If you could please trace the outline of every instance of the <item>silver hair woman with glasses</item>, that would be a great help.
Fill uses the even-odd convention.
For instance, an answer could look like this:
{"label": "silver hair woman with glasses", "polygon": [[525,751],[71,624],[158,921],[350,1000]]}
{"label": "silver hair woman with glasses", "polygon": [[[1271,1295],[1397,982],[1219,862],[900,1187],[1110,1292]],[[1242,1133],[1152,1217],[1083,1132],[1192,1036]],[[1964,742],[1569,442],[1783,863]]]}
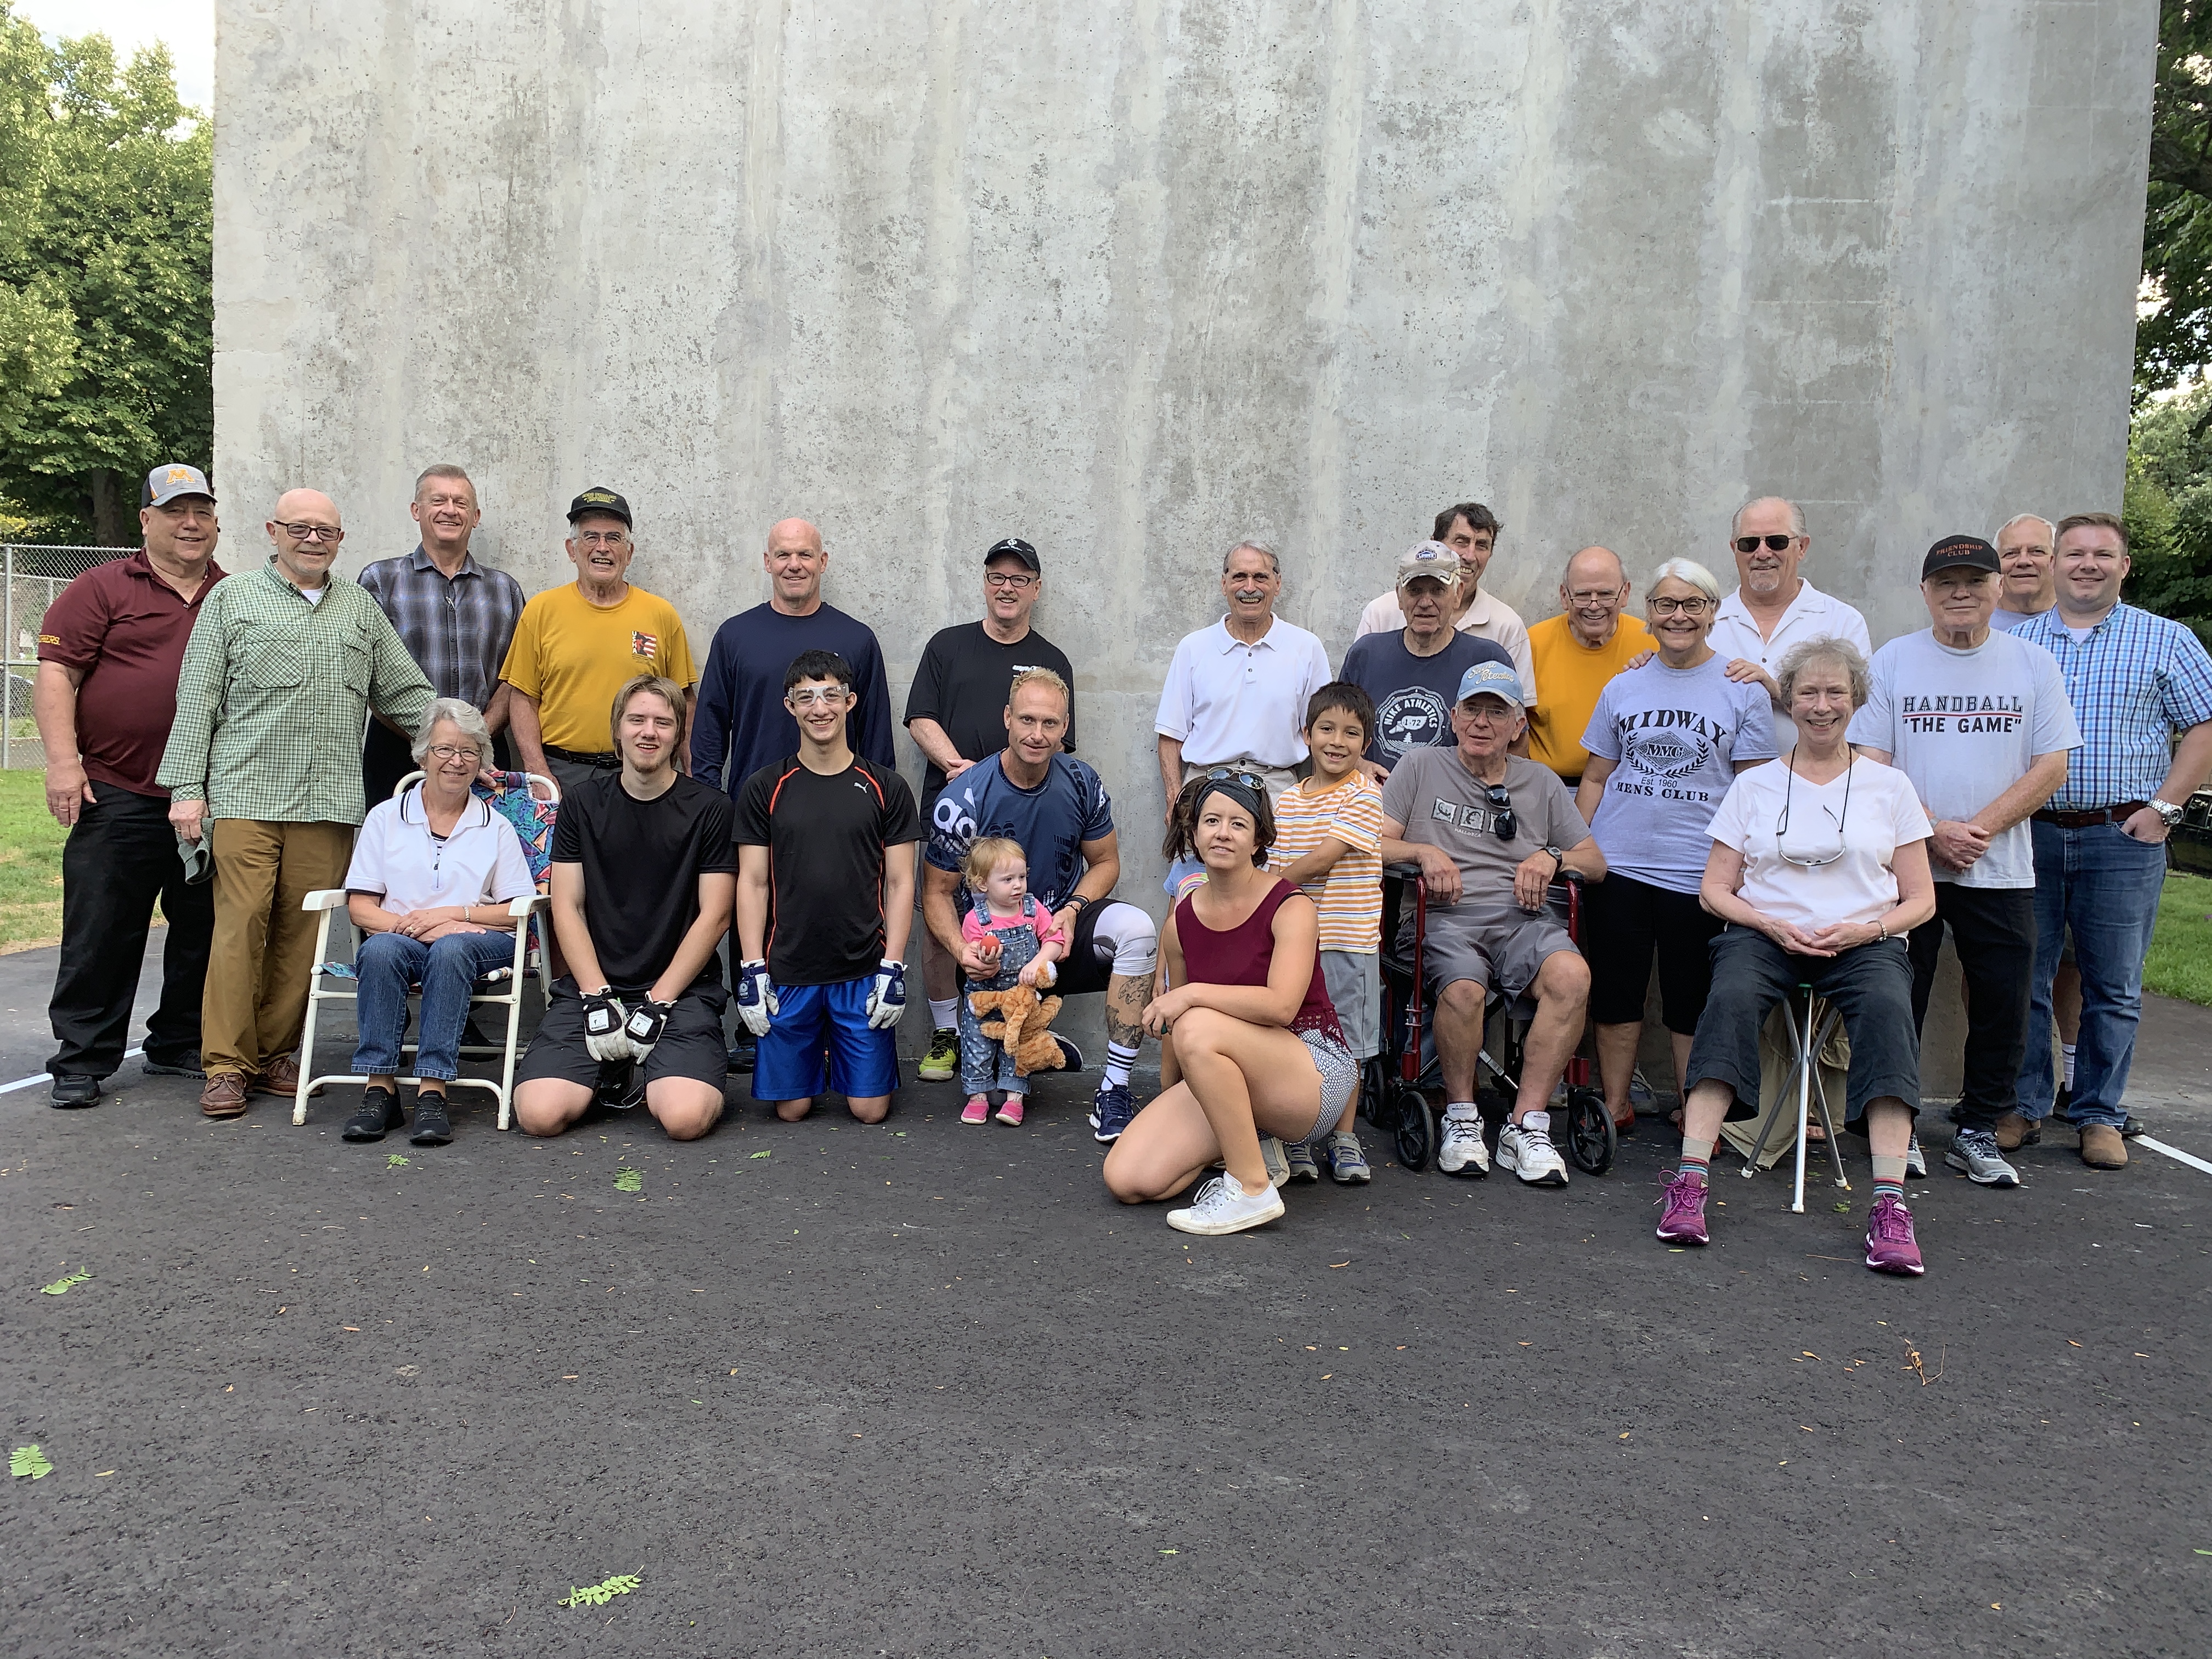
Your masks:
{"label": "silver hair woman with glasses", "polygon": [[1920,1093],[1910,966],[1904,935],[1933,915],[1935,899],[1926,844],[1932,828],[1904,773],[1854,755],[1844,735],[1854,712],[1868,697],[1867,661],[1851,643],[1823,636],[1794,647],[1778,665],[1778,689],[1798,739],[1779,761],[1739,775],[1712,818],[1700,902],[1725,925],[1712,942],[1711,990],[1687,1058],[1681,1164],[1666,1188],[1658,1237],[1671,1244],[1704,1244],[1711,1238],[1705,1212],[1707,1168],[1721,1124],[1736,1106],[1754,1110],[1760,1090],[1759,1034],[1771,1009],[1802,984],[1828,1000],[1839,1013],[1852,1043],[1847,1084],[1847,1126],[1867,1134],[1873,1152],[1874,1191],[1865,1263],[1875,1271],[1917,1275],[1924,1270],[1901,1186]]}
{"label": "silver hair woman with glasses", "polygon": [[349,918],[363,934],[356,964],[359,1038],[353,1069],[368,1079],[361,1108],[342,1128],[345,1140],[375,1141],[405,1122],[396,1085],[411,986],[422,987],[421,1024],[414,1073],[418,1088],[413,1143],[441,1146],[452,1139],[446,1086],[455,1077],[471,989],[480,975],[513,962],[516,922],[507,905],[535,891],[527,860],[513,825],[471,792],[471,783],[493,755],[491,738],[481,713],[464,701],[442,697],[432,703],[411,744],[423,778],[371,810],[359,834],[345,883]]}

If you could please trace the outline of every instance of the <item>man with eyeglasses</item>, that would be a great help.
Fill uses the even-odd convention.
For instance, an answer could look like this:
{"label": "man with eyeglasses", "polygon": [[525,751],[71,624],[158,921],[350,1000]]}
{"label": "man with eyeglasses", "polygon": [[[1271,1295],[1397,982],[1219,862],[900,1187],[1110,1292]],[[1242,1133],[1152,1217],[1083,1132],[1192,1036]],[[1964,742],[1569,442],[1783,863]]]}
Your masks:
{"label": "man with eyeglasses", "polygon": [[[1419,863],[1426,893],[1425,957],[1420,967],[1436,986],[1435,1036],[1447,1099],[1437,1166],[1444,1173],[1486,1176],[1491,1164],[1475,1093],[1486,995],[1495,991],[1506,1008],[1528,997],[1537,1005],[1526,1039],[1517,1096],[1498,1141],[1498,1164],[1528,1185],[1565,1186],[1567,1171],[1549,1139],[1548,1103],[1583,1033],[1590,975],[1578,949],[1547,907],[1549,886],[1565,870],[1601,880],[1606,862],[1556,772],[1508,751],[1526,725],[1520,677],[1504,665],[1485,662],[1470,666],[1462,678],[1454,714],[1455,748],[1413,750],[1399,761],[1384,786],[1382,856],[1385,863]],[[1410,950],[1413,906],[1406,905],[1401,941]]]}
{"label": "man with eyeglasses", "polygon": [[143,551],[97,565],[70,582],[50,605],[40,629],[33,706],[47,758],[45,798],[55,820],[70,831],[63,852],[63,934],[49,1016],[58,1048],[48,1064],[54,1108],[92,1106],[103,1080],[122,1063],[153,910],[158,900],[167,927],[161,1002],[147,1024],[143,1067],[149,1074],[200,1076],[201,1007],[214,915],[210,887],[189,878],[167,819],[168,797],[155,777],[175,715],[178,672],[199,607],[225,574],[213,560],[219,536],[216,499],[202,470],[177,463],[153,468],[142,489]]}
{"label": "man with eyeglasses", "polygon": [[178,673],[176,715],[155,781],[170,793],[169,821],[183,841],[211,844],[214,865],[214,929],[202,1014],[203,1114],[211,1118],[234,1118],[247,1110],[249,1091],[291,1097],[298,1085],[297,1047],[313,966],[314,917],[300,908],[307,892],[341,886],[365,807],[360,759],[363,725],[371,710],[411,731],[426,714],[435,694],[374,598],[331,569],[344,534],[336,504],[319,491],[295,489],[281,496],[265,528],[274,550],[269,565],[220,581],[203,601]]}
{"label": "man with eyeglasses", "polygon": [[2021,1184],[1994,1134],[2001,1117],[2018,1115],[2018,1082],[2027,1041],[2035,934],[2035,854],[2028,819],[2066,780],[2069,753],[2081,739],[2057,665],[2046,648],[1990,627],[2001,578],[1997,550],[1978,538],[1956,534],[1936,542],[1924,557],[1921,588],[1933,626],[1887,642],[1871,660],[1869,699],[1850,720],[1848,739],[1870,761],[1895,767],[1909,778],[1934,829],[1929,844],[1936,912],[1908,935],[1916,1028],[1923,1027],[1947,928],[1965,974],[1966,1024],[1962,1098],[1951,1115],[1958,1128],[1945,1162],[1978,1185],[2008,1188]]}
{"label": "man with eyeglasses", "polygon": [[1999,529],[1994,540],[2002,576],[1998,605],[1991,617],[1991,627],[2009,633],[2030,618],[2052,608],[2057,604],[2056,527],[2051,521],[2033,514],[2022,513],[2009,518]]}
{"label": "man with eyeglasses", "polygon": [[[1048,667],[1072,686],[1074,672],[1065,653],[1030,626],[1030,616],[1042,593],[1041,561],[1036,549],[1025,540],[1007,537],[985,552],[982,620],[945,628],[929,639],[912,683],[902,718],[927,763],[920,808],[927,828],[945,783],[1006,746],[1005,710],[1012,678],[1030,667]],[[954,958],[926,927],[921,940],[922,969],[932,1024],[931,1043],[917,1070],[918,1078],[933,1081],[949,1079],[959,1066],[957,969]],[[1076,747],[1072,707],[1060,748],[1072,754]]]}
{"label": "man with eyeglasses", "polygon": [[[1815,637],[1841,638],[1870,658],[1873,649],[1864,617],[1853,606],[1819,590],[1799,573],[1811,544],[1802,512],[1795,502],[1778,497],[1761,497],[1740,507],[1731,522],[1730,545],[1739,575],[1739,586],[1723,601],[1707,641],[1728,663],[1728,677],[1740,683],[1756,679],[1773,701],[1778,697],[1775,669],[1791,646]],[[1778,700],[1774,702],[1777,750],[1789,748],[1795,734]]]}
{"label": "man with eyeglasses", "polygon": [[1623,613],[1632,589],[1622,560],[1610,549],[1593,544],[1571,556],[1559,585],[1560,615],[1542,620],[1527,630],[1534,677],[1542,688],[1541,702],[1528,715],[1529,757],[1557,772],[1571,791],[1579,784],[1589,755],[1581,742],[1603,689],[1634,659],[1654,651],[1654,641],[1641,619]]}
{"label": "man with eyeglasses", "polygon": [[[1449,506],[1435,516],[1431,539],[1450,549],[1460,562],[1462,580],[1455,592],[1451,625],[1458,632],[1492,641],[1504,650],[1522,678],[1527,708],[1537,706],[1537,690],[1528,631],[1516,611],[1481,587],[1480,583],[1493,555],[1503,526],[1492,511],[1483,503],[1468,501]],[[1394,632],[1406,626],[1409,619],[1401,605],[1402,590],[1395,590],[1372,600],[1362,610],[1354,638]]]}
{"label": "man with eyeglasses", "polygon": [[[565,550],[578,571],[576,581],[538,593],[525,605],[499,675],[506,689],[514,747],[526,770],[553,777],[565,794],[622,767],[610,733],[609,714],[616,694],[637,676],[665,678],[684,688],[687,720],[696,700],[697,676],[681,618],[670,602],[629,583],[626,574],[636,553],[632,511],[624,496],[595,485],[572,500]],[[675,759],[679,771],[688,767],[688,754],[679,743]]]}

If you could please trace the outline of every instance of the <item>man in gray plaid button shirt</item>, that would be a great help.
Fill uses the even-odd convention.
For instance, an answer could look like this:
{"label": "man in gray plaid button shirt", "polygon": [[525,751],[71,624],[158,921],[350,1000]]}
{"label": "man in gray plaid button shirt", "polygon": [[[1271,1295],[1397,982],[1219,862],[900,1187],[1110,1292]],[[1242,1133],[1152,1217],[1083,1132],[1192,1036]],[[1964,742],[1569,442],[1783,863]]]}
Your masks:
{"label": "man in gray plaid button shirt", "polygon": [[300,907],[307,892],[342,884],[364,806],[359,745],[371,708],[411,732],[430,708],[434,690],[381,609],[361,586],[331,572],[343,534],[336,505],[320,492],[296,489],[282,496],[266,528],[276,551],[269,565],[227,578],[204,599],[179,670],[176,714],[157,780],[171,794],[170,821],[186,842],[212,835],[216,925],[202,1009],[203,1114],[217,1119],[241,1115],[250,1091],[290,1097],[298,1082],[295,1057],[313,964],[314,925]]}

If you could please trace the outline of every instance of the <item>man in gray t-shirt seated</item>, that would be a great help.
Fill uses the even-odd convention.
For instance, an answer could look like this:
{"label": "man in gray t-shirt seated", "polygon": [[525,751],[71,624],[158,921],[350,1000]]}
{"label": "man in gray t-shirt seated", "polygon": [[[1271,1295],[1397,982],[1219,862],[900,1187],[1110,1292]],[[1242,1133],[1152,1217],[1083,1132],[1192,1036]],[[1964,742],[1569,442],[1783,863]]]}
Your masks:
{"label": "man in gray t-shirt seated", "polygon": [[1413,750],[1398,762],[1383,788],[1383,860],[1419,864],[1427,894],[1425,953],[1421,968],[1437,987],[1433,1028],[1448,1099],[1437,1166],[1447,1173],[1489,1171],[1474,1087],[1486,992],[1495,988],[1508,1003],[1533,996],[1537,1009],[1525,1041],[1518,1096],[1498,1141],[1498,1162],[1528,1184],[1564,1186],[1566,1169],[1549,1139],[1548,1102],[1582,1035],[1590,975],[1578,951],[1547,907],[1547,890],[1564,868],[1595,880],[1605,876],[1606,863],[1565,787],[1550,769],[1507,752],[1526,726],[1521,678],[1510,666],[1483,661],[1467,669],[1451,716],[1455,747]]}

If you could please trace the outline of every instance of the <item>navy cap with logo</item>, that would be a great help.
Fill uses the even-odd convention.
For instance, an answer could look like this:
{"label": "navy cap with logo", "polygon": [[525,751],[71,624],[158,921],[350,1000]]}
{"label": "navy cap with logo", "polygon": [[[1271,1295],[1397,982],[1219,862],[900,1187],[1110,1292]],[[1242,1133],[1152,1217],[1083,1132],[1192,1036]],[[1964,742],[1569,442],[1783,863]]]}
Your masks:
{"label": "navy cap with logo", "polygon": [[573,500],[568,514],[568,521],[573,524],[586,514],[601,514],[617,517],[627,526],[635,527],[630,508],[623,495],[601,486],[592,486]]}
{"label": "navy cap with logo", "polygon": [[167,464],[152,468],[142,486],[142,507],[162,506],[184,495],[199,495],[213,501],[215,495],[204,473],[198,468],[185,464]]}
{"label": "navy cap with logo", "polygon": [[1996,551],[1990,543],[1972,535],[1954,535],[1940,539],[1929,550],[1923,561],[1922,580],[1925,580],[1941,570],[1961,567],[1992,573],[2001,573],[2002,567]]}
{"label": "navy cap with logo", "polygon": [[999,556],[1014,556],[1033,573],[1041,573],[1041,565],[1038,554],[1032,545],[1021,538],[1010,537],[1000,540],[988,549],[984,556],[986,565]]}

